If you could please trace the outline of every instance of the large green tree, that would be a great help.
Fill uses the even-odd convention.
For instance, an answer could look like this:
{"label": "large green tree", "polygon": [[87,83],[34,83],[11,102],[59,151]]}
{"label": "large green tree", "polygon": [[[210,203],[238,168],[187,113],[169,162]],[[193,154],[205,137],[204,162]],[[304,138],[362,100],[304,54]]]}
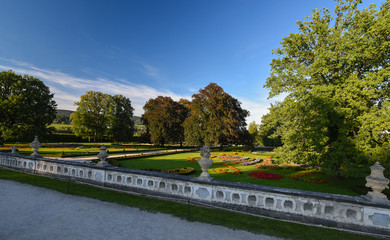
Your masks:
{"label": "large green tree", "polygon": [[206,144],[211,146],[232,144],[242,142],[243,138],[250,136],[246,128],[245,118],[249,116],[249,112],[241,108],[240,102],[227,93],[219,86],[215,83],[211,83],[203,89],[199,89],[199,93],[193,95],[191,103],[189,106],[190,110],[190,115],[184,122],[184,131],[186,144],[193,145],[199,145]]}
{"label": "large green tree", "polygon": [[280,103],[274,103],[276,104],[271,104],[271,106],[269,109],[269,113],[266,114],[262,116],[261,123],[259,127],[258,135],[259,141],[262,145],[267,146],[281,146],[282,144],[281,136],[278,134],[277,130],[280,125],[281,127],[283,116],[283,112],[281,112],[282,108]]}
{"label": "large green tree", "polygon": [[389,28],[390,24],[390,0],[384,2],[378,11],[372,3],[368,9],[358,10],[359,0],[348,0],[344,2],[340,0],[334,10],[333,14],[326,9],[320,10],[313,10],[313,14],[304,21],[297,21],[299,32],[288,35],[281,43],[282,47],[273,51],[279,57],[272,60],[271,67],[271,74],[265,85],[270,91],[270,98],[283,93],[287,95],[279,108],[281,126],[277,128],[276,134],[281,135],[284,145],[276,150],[278,156],[288,160],[313,163],[322,165],[324,170],[334,174],[351,174],[353,169],[360,164],[365,164],[371,159],[376,159],[375,155],[381,153],[384,147],[388,145],[389,126],[385,121],[388,111],[387,102],[390,96],[389,76],[390,42]]}
{"label": "large green tree", "polygon": [[133,133],[134,128],[134,124],[131,119],[133,115],[133,109],[131,105],[131,101],[127,98],[121,95],[112,96],[98,91],[87,91],[86,94],[82,95],[79,102],[75,102],[77,109],[71,116],[72,124],[72,128],[75,134],[85,139],[96,141],[108,138],[115,141],[122,141],[129,140]]}
{"label": "large green tree", "polygon": [[131,106],[131,102],[129,98],[125,97],[122,95],[114,95],[111,99],[109,106],[109,110],[108,117],[109,115],[108,128],[108,134],[110,138],[117,142],[120,141],[127,141],[133,136],[134,130],[134,123],[132,119],[133,115],[134,108]]}
{"label": "large green tree", "polygon": [[186,103],[184,99],[178,102],[169,97],[158,96],[158,97],[154,99],[150,99],[143,107],[145,111],[142,117],[146,126],[149,132],[152,143],[156,145],[163,145],[169,143],[178,143],[182,144],[184,137],[184,131],[182,126],[183,120],[188,116],[188,111],[185,105]]}
{"label": "large green tree", "polygon": [[39,135],[41,136],[47,133],[48,129],[47,127],[52,123],[56,116],[56,104],[53,98],[54,94],[52,94],[47,86],[40,80],[31,76],[25,75],[24,76],[18,75],[11,71],[1,71],[0,76],[0,138],[11,141],[32,141],[34,135]]}

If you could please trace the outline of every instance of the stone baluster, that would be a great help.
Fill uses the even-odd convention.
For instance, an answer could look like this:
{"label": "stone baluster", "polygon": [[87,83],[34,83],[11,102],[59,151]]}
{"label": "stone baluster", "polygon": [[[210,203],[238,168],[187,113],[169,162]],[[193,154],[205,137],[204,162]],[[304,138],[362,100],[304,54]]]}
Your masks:
{"label": "stone baluster", "polygon": [[370,201],[372,202],[390,204],[390,201],[388,200],[386,195],[382,193],[383,190],[389,188],[389,179],[385,178],[383,172],[385,168],[382,167],[379,162],[377,162],[372,166],[370,167],[371,171],[371,175],[367,176],[366,178],[367,184],[366,182],[366,187],[370,187],[373,191],[368,192],[368,194],[364,197]]}

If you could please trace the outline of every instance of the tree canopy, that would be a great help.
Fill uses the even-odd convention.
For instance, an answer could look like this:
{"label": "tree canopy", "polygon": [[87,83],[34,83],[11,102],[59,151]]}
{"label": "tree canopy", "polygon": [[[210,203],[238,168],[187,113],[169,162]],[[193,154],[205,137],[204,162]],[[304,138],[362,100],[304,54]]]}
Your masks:
{"label": "tree canopy", "polygon": [[0,75],[0,130],[1,138],[10,141],[28,141],[33,140],[33,135],[43,135],[47,133],[48,129],[47,127],[52,123],[56,116],[56,104],[53,98],[54,94],[52,94],[47,86],[40,80],[31,76],[25,75],[24,76],[18,75],[11,71],[1,71]]}
{"label": "tree canopy", "polygon": [[283,39],[281,46],[273,51],[278,57],[272,60],[270,77],[266,81],[265,87],[269,88],[271,97],[284,93],[286,97],[275,112],[281,124],[277,129],[275,134],[281,136],[284,145],[276,149],[277,156],[288,160],[320,164],[328,173],[351,174],[353,168],[377,159],[383,162],[390,161],[388,153],[386,159],[382,158],[389,147],[389,137],[390,129],[388,125],[390,88],[389,80],[390,72],[389,64],[390,54],[390,1],[386,0],[377,11],[373,3],[368,9],[358,10],[359,0],[339,1],[332,14],[328,9],[314,10],[311,16],[302,21],[296,21],[300,32],[292,33]]}
{"label": "tree canopy", "polygon": [[98,91],[87,91],[86,94],[81,96],[79,102],[75,102],[77,109],[71,116],[72,124],[72,128],[76,136],[80,136],[83,138],[95,141],[107,138],[117,141],[122,141],[129,140],[133,133],[134,129],[134,124],[131,119],[133,115],[133,109],[131,105],[131,101],[127,98],[121,95],[112,96]]}
{"label": "tree canopy", "polygon": [[182,144],[184,137],[184,130],[182,125],[188,114],[188,110],[184,105],[188,103],[184,100],[177,102],[169,97],[158,96],[158,97],[154,99],[150,99],[143,107],[145,111],[142,117],[147,128],[150,134],[151,140],[153,144],[158,145],[163,145],[167,143],[178,143]]}
{"label": "tree canopy", "polygon": [[240,102],[227,93],[219,86],[215,83],[211,83],[203,89],[199,89],[199,93],[193,95],[191,103],[189,104],[190,114],[183,123],[186,144],[193,145],[199,145],[206,144],[210,146],[222,145],[236,143],[248,137],[249,134],[246,128],[245,118],[249,116],[249,112],[241,108]]}

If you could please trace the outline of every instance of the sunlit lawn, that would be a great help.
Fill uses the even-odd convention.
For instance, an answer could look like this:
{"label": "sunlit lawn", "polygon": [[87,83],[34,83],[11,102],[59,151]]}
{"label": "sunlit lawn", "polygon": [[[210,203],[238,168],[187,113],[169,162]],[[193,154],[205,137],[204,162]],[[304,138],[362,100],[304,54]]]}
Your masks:
{"label": "sunlit lawn", "polygon": [[[348,195],[360,195],[363,193],[357,193],[352,190],[352,187],[357,188],[362,188],[366,182],[364,178],[350,178],[341,180],[337,178],[324,175],[325,174],[310,175],[310,177],[318,177],[327,179],[327,183],[312,183],[290,179],[290,176],[303,170],[293,170],[284,168],[276,170],[260,169],[252,165],[246,166],[229,162],[227,163],[241,170],[242,173],[237,175],[218,173],[213,170],[216,168],[223,168],[224,166],[216,163],[222,162],[221,158],[213,158],[213,164],[210,168],[209,173],[213,178],[220,180],[239,182],[272,186],[297,189],[320,192]],[[193,167],[197,171],[189,176],[196,177],[200,175],[201,169],[198,163],[187,161],[188,157],[192,157],[199,156],[200,152],[193,152],[191,153],[182,153],[160,156],[156,156],[124,160],[120,161],[120,166],[122,167],[136,169],[146,169],[151,168],[155,169],[168,170],[184,167]],[[284,177],[280,180],[267,180],[255,178],[248,175],[251,172],[268,172],[280,174]],[[273,153],[264,153],[260,154],[244,153],[243,156],[255,158],[259,157],[263,159]],[[217,155],[222,152],[212,152],[212,155]]]}
{"label": "sunlit lawn", "polygon": [[[105,145],[110,153],[134,152],[161,149],[161,148],[151,145],[133,144],[129,144],[121,145],[105,142],[100,143],[63,143],[65,144],[57,143],[43,143],[39,150],[40,155],[50,157],[56,157],[72,155],[91,155],[98,154],[102,145]],[[30,143],[17,143],[16,146],[18,149],[18,153],[27,155],[33,152],[32,148],[30,147]],[[8,143],[0,146],[0,151],[10,151],[10,147],[15,145],[15,143]]]}

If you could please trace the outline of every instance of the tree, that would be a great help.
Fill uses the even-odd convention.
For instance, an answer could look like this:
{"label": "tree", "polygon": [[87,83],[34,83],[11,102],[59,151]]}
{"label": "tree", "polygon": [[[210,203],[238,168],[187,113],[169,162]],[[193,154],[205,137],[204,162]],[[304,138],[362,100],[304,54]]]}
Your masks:
{"label": "tree", "polygon": [[10,70],[0,72],[0,133],[2,138],[9,141],[28,141],[32,140],[34,135],[38,135],[42,136],[48,132],[48,125],[52,123],[56,116],[56,104],[53,98],[54,94],[52,94],[47,86],[40,80],[31,76],[26,75],[22,76],[16,74]]}
{"label": "tree", "polygon": [[184,131],[186,144],[193,145],[199,145],[206,144],[212,146],[236,143],[243,136],[248,136],[247,134],[245,118],[249,116],[249,112],[241,108],[239,101],[228,94],[219,86],[215,83],[211,83],[203,89],[200,89],[198,94],[193,94],[191,104],[189,105],[190,111],[190,115],[184,122]]}
{"label": "tree", "polygon": [[81,136],[82,138],[91,140],[92,136],[93,141],[102,140],[107,137],[117,141],[121,141],[128,140],[132,135],[134,128],[134,124],[131,119],[133,113],[133,109],[131,105],[131,101],[127,98],[121,95],[117,95],[113,96],[94,91],[88,91],[86,94],[81,96],[79,102],[75,102],[77,109],[71,116],[72,124],[72,128],[76,136]]}
{"label": "tree", "polygon": [[262,145],[262,142],[260,141],[259,134],[259,125],[255,124],[257,123],[253,121],[253,122],[250,123],[248,127],[248,131],[251,136],[252,139],[254,144],[257,145]]}
{"label": "tree", "polygon": [[271,104],[271,107],[269,108],[270,112],[265,115],[262,116],[261,123],[259,127],[258,135],[259,141],[262,145],[267,146],[282,146],[282,142],[280,134],[277,133],[277,129],[282,125],[281,119],[283,119],[282,113],[281,110],[281,104],[277,102],[276,104]]}
{"label": "tree", "polygon": [[[279,57],[271,61],[271,74],[265,85],[270,91],[270,98],[285,92],[287,96],[281,105],[279,110],[282,124],[275,132],[282,137],[283,146],[276,149],[277,156],[287,160],[320,164],[326,172],[340,175],[353,173],[352,169],[360,164],[367,164],[370,150],[374,145],[380,148],[388,143],[388,138],[389,128],[385,123],[379,121],[381,133],[363,127],[374,113],[380,114],[386,101],[389,101],[390,86],[389,81],[390,38],[389,34],[390,16],[390,0],[384,2],[379,11],[375,10],[375,5],[370,5],[369,9],[358,10],[359,0],[348,0],[344,2],[339,0],[333,15],[326,9],[321,11],[313,10],[313,14],[305,21],[297,21],[299,33],[292,33],[281,41],[282,47],[273,51]],[[362,132],[366,132],[368,145],[362,143]],[[345,168],[349,171],[340,171]],[[375,140],[381,137],[381,141]],[[371,145],[367,148],[361,147]]]}
{"label": "tree", "polygon": [[77,107],[76,111],[71,114],[72,128],[76,136],[79,136],[90,141],[91,141],[91,136],[94,142],[98,140],[103,138],[107,128],[108,120],[109,107],[110,97],[108,94],[104,94],[100,92],[92,91],[87,91],[85,95],[80,96],[80,101],[74,103]]}
{"label": "tree", "polygon": [[132,119],[133,115],[134,108],[131,106],[131,102],[129,98],[127,98],[122,95],[116,95],[111,98],[109,107],[108,118],[109,118],[108,125],[108,134],[110,138],[117,142],[120,141],[124,141],[129,140],[133,136],[134,128],[134,123]]}
{"label": "tree", "polygon": [[158,96],[158,97],[154,99],[150,99],[143,107],[145,111],[142,117],[147,128],[150,134],[151,141],[156,145],[163,145],[167,143],[178,143],[182,144],[184,137],[184,131],[182,126],[183,120],[188,116],[188,111],[184,104],[186,104],[185,100],[181,100],[180,102],[176,102],[169,97]]}

